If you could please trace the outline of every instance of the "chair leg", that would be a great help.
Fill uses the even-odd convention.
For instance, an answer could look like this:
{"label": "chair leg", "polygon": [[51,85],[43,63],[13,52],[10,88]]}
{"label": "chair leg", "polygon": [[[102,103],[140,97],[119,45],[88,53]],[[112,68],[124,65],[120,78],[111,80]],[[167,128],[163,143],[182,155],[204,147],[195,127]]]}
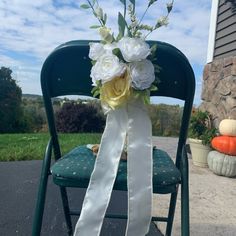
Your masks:
{"label": "chair leg", "polygon": [[44,164],[43,165],[43,170],[41,175],[39,187],[38,194],[38,196],[35,211],[33,223],[32,234],[32,236],[39,236],[41,232],[42,222],[43,218],[43,214],[45,206],[46,193],[47,187],[48,177],[49,173],[48,175],[49,166],[48,169],[46,164],[46,168]]}
{"label": "chair leg", "polygon": [[185,158],[183,160],[184,164],[182,167],[182,177],[181,192],[181,236],[189,236],[190,234],[189,215],[189,175],[188,164],[188,160],[185,148],[184,151],[183,149]]}
{"label": "chair leg", "polygon": [[175,192],[171,194],[171,195],[169,207],[168,218],[168,220],[166,228],[166,234],[164,235],[168,236],[171,236],[172,229],[174,217],[175,212],[176,202],[178,191]]}
{"label": "chair leg", "polygon": [[67,226],[68,234],[68,236],[72,236],[73,233],[72,224],[70,212],[68,199],[67,192],[65,187],[60,187],[60,189],[62,200],[64,212],[64,214]]}
{"label": "chair leg", "polygon": [[190,235],[189,222],[189,190],[188,185],[184,184],[182,184],[181,193],[181,235],[184,236],[188,236]]}

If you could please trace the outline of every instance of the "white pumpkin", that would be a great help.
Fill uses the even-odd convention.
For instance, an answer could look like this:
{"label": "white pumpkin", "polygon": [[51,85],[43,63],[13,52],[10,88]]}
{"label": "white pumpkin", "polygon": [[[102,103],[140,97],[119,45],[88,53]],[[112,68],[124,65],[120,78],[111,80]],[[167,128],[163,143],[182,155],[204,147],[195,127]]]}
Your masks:
{"label": "white pumpkin", "polygon": [[213,171],[215,174],[224,176],[228,177],[232,177],[236,176],[236,156],[231,156],[221,153],[217,151],[211,151],[210,153],[209,151],[208,157],[207,157],[209,169]]}
{"label": "white pumpkin", "polygon": [[220,122],[219,127],[219,131],[221,135],[232,136],[236,136],[236,120],[232,119],[224,119]]}

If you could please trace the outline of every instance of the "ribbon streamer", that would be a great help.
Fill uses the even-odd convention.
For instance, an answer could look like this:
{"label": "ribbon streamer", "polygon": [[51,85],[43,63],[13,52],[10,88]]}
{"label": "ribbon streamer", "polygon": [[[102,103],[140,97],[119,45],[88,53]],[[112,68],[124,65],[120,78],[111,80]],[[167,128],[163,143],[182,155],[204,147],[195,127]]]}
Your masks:
{"label": "ribbon streamer", "polygon": [[127,144],[128,162],[127,171],[128,177],[128,219],[126,232],[126,236],[143,236],[148,233],[151,220],[152,204],[152,140],[151,123],[144,104],[139,99],[134,99],[127,104],[127,106],[115,109],[108,112],[105,130],[102,136],[101,142],[94,169],[91,176],[90,181],[84,200],[80,217],[75,228],[74,236],[99,236],[107,207],[109,203],[119,164],[120,158],[125,142],[126,134],[128,134],[128,146]]}
{"label": "ribbon streamer", "polygon": [[152,208],[152,186],[153,188],[152,179],[152,172],[153,168],[152,157],[152,131],[151,122],[146,109],[142,101],[136,99],[136,102],[128,106],[128,116],[129,120],[128,131],[128,144],[127,153],[128,167],[127,172],[128,176],[128,220],[126,232],[126,236],[143,236],[148,233],[151,220]]}

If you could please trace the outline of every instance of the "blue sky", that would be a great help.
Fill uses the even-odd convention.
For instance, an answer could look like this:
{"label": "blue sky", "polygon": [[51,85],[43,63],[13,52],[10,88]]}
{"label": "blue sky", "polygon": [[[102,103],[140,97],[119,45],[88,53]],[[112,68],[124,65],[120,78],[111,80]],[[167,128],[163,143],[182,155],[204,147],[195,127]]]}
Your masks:
{"label": "blue sky", "polygon": [[[78,39],[100,39],[96,31],[88,27],[96,23],[96,19],[92,16],[90,12],[79,8],[81,4],[86,2],[86,0],[36,0],[32,1],[26,0],[0,0],[0,66],[6,66],[11,68],[14,73],[13,75],[22,89],[23,93],[37,94],[41,94],[39,81],[40,71],[43,62],[49,53],[57,46],[67,41]],[[188,0],[176,0],[174,4],[174,9],[170,16],[169,25],[158,30],[152,33],[148,39],[164,41],[172,44],[181,50],[188,58],[194,70],[196,78],[196,93],[194,102],[197,106],[201,103],[200,98],[202,82],[202,73],[203,67],[206,63],[209,26],[210,19],[211,1],[207,0],[190,1]],[[117,29],[117,12],[121,10],[122,6],[119,0],[100,0],[99,3],[108,15],[108,25],[113,29]],[[153,25],[158,17],[165,15],[165,4],[170,1],[163,0],[159,0],[148,12],[144,22]],[[136,0],[137,8],[137,15],[140,16],[144,10],[148,0]],[[162,100],[157,101],[155,98],[154,102],[161,102]]]}

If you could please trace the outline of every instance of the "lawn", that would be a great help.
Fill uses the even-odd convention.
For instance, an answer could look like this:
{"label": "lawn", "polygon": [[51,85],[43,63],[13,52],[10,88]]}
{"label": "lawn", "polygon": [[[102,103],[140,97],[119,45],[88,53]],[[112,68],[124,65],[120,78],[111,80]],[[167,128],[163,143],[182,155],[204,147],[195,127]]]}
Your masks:
{"label": "lawn", "polygon": [[[49,135],[45,133],[33,133],[31,134],[0,134],[0,161],[4,161],[37,160],[42,159],[44,155],[46,145],[49,139]],[[62,149],[62,153],[65,153],[70,150],[70,149],[79,145],[82,145],[90,143],[100,143],[101,134],[88,134],[84,133],[82,134],[59,134],[59,138]]]}

